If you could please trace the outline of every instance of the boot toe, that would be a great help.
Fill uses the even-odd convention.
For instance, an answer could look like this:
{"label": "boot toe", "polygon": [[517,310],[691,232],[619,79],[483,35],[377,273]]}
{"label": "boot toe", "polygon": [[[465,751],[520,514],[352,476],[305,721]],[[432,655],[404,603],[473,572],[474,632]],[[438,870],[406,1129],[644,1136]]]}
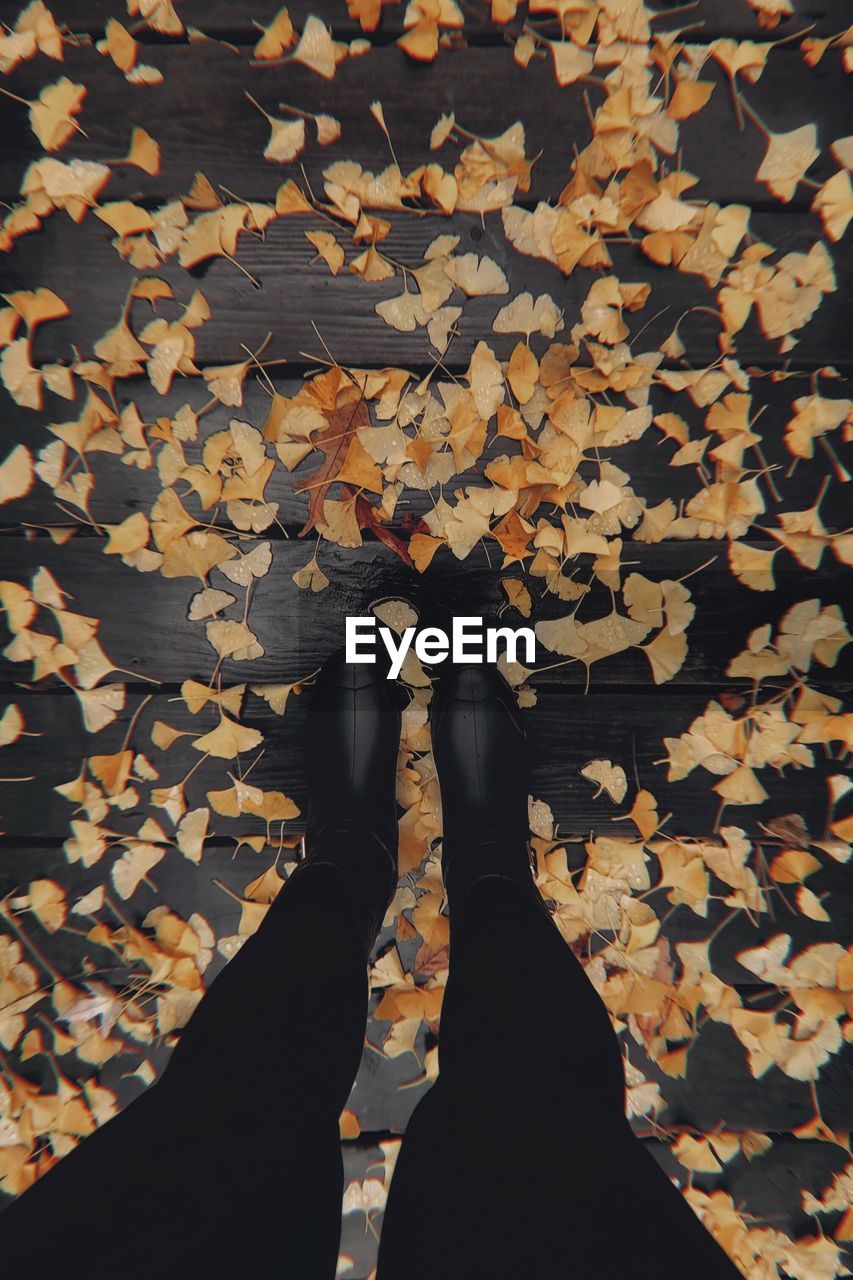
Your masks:
{"label": "boot toe", "polygon": [[514,728],[524,737],[524,730],[520,720],[513,691],[496,666],[485,665],[457,666],[440,678],[435,696],[434,719],[436,728],[446,721],[451,709],[454,705],[461,710],[477,711],[485,724],[494,722],[495,726],[506,717],[511,721]]}
{"label": "boot toe", "polygon": [[493,696],[503,679],[494,667],[483,665],[474,665],[470,666],[457,667],[449,678],[448,683],[451,687],[450,692],[453,697],[476,701]]}
{"label": "boot toe", "polygon": [[378,665],[374,664],[356,664],[347,662],[345,651],[341,649],[328,658],[321,668],[315,685],[354,690],[375,684],[380,677]]}

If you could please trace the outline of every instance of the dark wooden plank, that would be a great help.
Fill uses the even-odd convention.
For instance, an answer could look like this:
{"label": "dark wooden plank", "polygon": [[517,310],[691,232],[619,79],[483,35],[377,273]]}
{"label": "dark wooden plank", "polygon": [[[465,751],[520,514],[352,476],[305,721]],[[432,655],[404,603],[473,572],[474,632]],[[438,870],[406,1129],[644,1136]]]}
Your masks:
{"label": "dark wooden plank", "polygon": [[[806,881],[807,885],[823,902],[830,921],[816,921],[801,915],[793,904],[796,885],[784,885],[768,892],[769,910],[750,919],[745,912],[731,913],[731,909],[720,901],[710,903],[707,918],[701,917],[685,905],[679,905],[669,914],[664,904],[664,890],[652,895],[650,899],[658,915],[666,921],[662,929],[669,942],[702,943],[715,933],[710,949],[713,971],[731,985],[741,988],[756,984],[756,976],[736,960],[737,955],[747,949],[762,945],[778,934],[787,934],[792,938],[791,955],[815,944],[838,942],[853,936],[853,896],[850,891],[850,871],[846,864],[837,863],[816,849],[815,853],[823,863]],[[768,846],[764,852],[771,859],[775,851]],[[737,821],[730,814],[726,821]]]}
{"label": "dark wooden plank", "polygon": [[[346,59],[331,83],[299,64],[255,69],[228,49],[208,45],[152,47],[145,55],[164,72],[164,84],[151,88],[129,85],[120,71],[90,48],[67,50],[63,72],[86,86],[88,91],[80,122],[87,135],[66,146],[64,155],[99,160],[125,155],[132,126],[146,127],[162,145],[162,172],[153,178],[135,169],[116,172],[104,198],[119,199],[137,191],[148,198],[172,198],[188,188],[196,169],[245,198],[271,197],[284,177],[299,176],[302,164],[318,194],[322,189],[322,170],[338,159],[356,159],[366,170],[382,169],[391,161],[387,141],[369,112],[369,103],[380,97],[400,164],[406,170],[437,160],[452,169],[458,151],[451,145],[436,153],[429,152],[429,134],[441,112],[455,111],[461,125],[474,134],[493,138],[519,119],[525,124],[528,157],[538,156],[527,200],[555,199],[569,178],[574,146],[583,147],[592,137],[582,91],[577,85],[559,89],[547,61],[519,68],[509,48],[474,48],[446,55],[433,64],[412,64],[398,48],[376,49],[361,58]],[[767,143],[751,123],[739,133],[725,75],[715,62],[707,63],[702,74],[718,84],[708,106],[681,127],[681,165],[701,179],[691,194],[700,198],[763,204],[772,199],[756,177]],[[774,51],[760,80],[745,90],[746,99],[770,129],[781,133],[814,121],[824,149],[841,133],[835,105],[846,91],[840,55],[831,51],[811,70],[796,49],[785,46]],[[343,123],[342,139],[325,149],[310,141],[298,162],[282,166],[261,158],[270,131],[266,122],[245,100],[247,90],[273,115],[281,101],[311,113],[331,113]],[[2,196],[13,198],[28,163],[41,153],[21,105],[5,99],[0,106],[0,125],[6,140]],[[56,63],[41,59],[21,65],[7,77],[9,90],[31,100],[57,76]],[[821,181],[836,171],[827,151],[810,173]],[[811,192],[802,188],[796,201],[801,209],[811,203]],[[601,90],[591,86],[593,104],[600,102]]]}
{"label": "dark wooden plank", "polygon": [[[683,734],[708,703],[707,694],[659,690],[651,700],[644,692],[597,692],[595,684],[589,695],[567,698],[563,690],[540,689],[537,707],[526,716],[531,744],[531,793],[549,803],[564,838],[584,838],[603,823],[616,834],[636,832],[633,824],[613,821],[629,806],[617,807],[605,798],[593,800],[594,788],[578,774],[592,758],[606,757],[624,766],[633,785],[649,788],[658,799],[660,814],[672,811],[667,833],[705,837],[715,827],[720,807],[711,775],[697,769],[681,782],[666,784],[664,737]],[[73,807],[52,788],[79,775],[83,755],[112,753],[120,749],[132,714],[139,710],[144,695],[132,690],[117,721],[92,738],[83,733],[77,702],[71,694],[14,691],[28,730],[42,736],[23,738],[14,748],[14,776],[34,776],[34,781],[0,784],[0,808],[8,835],[59,841],[67,836]],[[206,792],[229,787],[228,771],[252,765],[252,782],[263,789],[284,790],[304,811],[305,789],[301,746],[306,698],[292,698],[283,720],[260,697],[248,693],[242,721],[264,734],[263,751],[248,752],[238,763],[205,758],[186,785],[188,807],[206,805]],[[730,807],[723,812],[723,823],[739,825],[762,840],[761,824],[778,815],[799,812],[813,836],[819,839],[826,823],[826,793],[821,778],[840,769],[837,760],[815,753],[815,768],[788,770],[780,776],[767,767],[759,774],[770,798],[760,807]],[[193,717],[173,694],[155,694],[142,709],[131,736],[134,747],[150,753],[162,775],[158,787],[180,782],[201,757],[182,737],[164,756],[152,747],[149,734],[155,719],[192,734],[208,733],[217,723],[209,709]],[[220,837],[266,830],[262,822],[245,814],[235,820],[217,816],[210,827]],[[149,810],[144,808],[109,815],[116,826],[133,831]],[[303,828],[299,818],[286,825],[295,834]],[[157,815],[168,825],[165,813]]]}
{"label": "dark wooden plank", "polygon": [[[173,256],[151,273],[169,282],[178,301],[185,304],[198,286],[212,309],[212,318],[196,331],[196,359],[202,366],[245,359],[243,347],[258,350],[270,334],[264,357],[303,364],[326,359],[323,341],[335,357],[354,363],[427,367],[436,359],[425,329],[399,333],[375,314],[376,304],[404,293],[404,273],[374,284],[344,270],[333,278],[304,234],[330,227],[319,215],[276,218],[263,237],[242,234],[236,256],[252,280],[225,258],[214,259],[187,273]],[[57,213],[36,233],[20,240],[0,264],[4,291],[45,286],[60,294],[72,311],[68,318],[40,326],[34,347],[37,362],[71,358],[72,347],[89,356],[98,340],[117,323],[127,292],[139,273],[112,248],[113,231],[91,215],[79,227]],[[460,235],[457,252],[489,256],[501,266],[508,283],[507,295],[467,298],[457,290],[448,305],[463,305],[457,333],[443,359],[448,368],[466,367],[477,342],[485,336],[502,359],[510,355],[520,335],[491,333],[495,315],[518,292],[549,293],[564,314],[566,328],[557,336],[565,341],[592,284],[603,272],[578,268],[566,278],[554,264],[518,253],[506,239],[499,214],[491,214],[483,221],[470,214],[446,219],[407,212],[391,215],[392,232],[381,249],[409,270],[421,267],[428,247],[440,234]],[[611,246],[612,272],[624,281],[649,282],[652,292],[644,307],[625,317],[638,352],[658,349],[677,325],[693,367],[714,363],[720,356],[717,292],[699,278],[653,264],[636,243]],[[809,368],[852,363],[845,322],[851,277],[850,257],[834,250],[837,291],[824,296],[812,319],[800,332],[792,355],[779,356],[779,341],[765,338],[755,313],[734,340],[734,352],[742,364]],[[752,214],[751,235],[784,253],[807,253],[822,234],[817,216],[783,212]],[[152,315],[147,303],[134,307],[135,325],[140,331]],[[345,227],[338,239],[352,260],[363,248],[352,249]],[[157,314],[177,315],[176,304],[159,304]]]}
{"label": "dark wooden plank", "polygon": [[[735,1202],[748,1204],[751,1213],[760,1221],[766,1222],[794,1237],[815,1234],[815,1219],[804,1211],[801,1193],[808,1191],[820,1199],[837,1174],[841,1172],[848,1157],[843,1148],[827,1143],[778,1136],[771,1149],[752,1162],[740,1159],[727,1170],[724,1183]],[[834,1216],[819,1218],[824,1225],[836,1222]]]}
{"label": "dark wooden plank", "polygon": [[[769,32],[759,24],[757,13],[743,0],[698,0],[686,13],[676,0],[665,0],[650,9],[654,30],[675,30],[689,23],[691,39],[710,39],[721,35],[769,39],[810,28],[810,34],[830,36],[844,29],[849,15],[844,0],[797,0],[796,15],[782,15],[778,27]],[[270,21],[276,6],[268,0],[181,0],[178,12],[186,27],[193,26],[241,44],[255,41],[258,35],[253,23]],[[397,0],[383,6],[380,25],[375,33],[364,33],[358,21],[351,18],[343,0],[292,0],[287,9],[296,28],[301,29],[310,13],[319,16],[341,40],[364,36],[377,40],[396,38],[402,30],[406,6]],[[122,5],[114,0],[53,0],[52,10],[58,22],[66,24],[72,32],[100,34],[111,16],[129,24]],[[526,3],[519,4],[519,13],[510,24],[492,23],[489,4],[477,1],[461,6],[464,17],[463,35],[467,40],[517,35],[528,17]],[[549,33],[548,15],[536,14],[536,27]],[[137,38],[145,40],[147,34],[146,29],[136,30]]]}
{"label": "dark wooden plank", "polygon": [[[249,621],[265,651],[262,658],[233,664],[228,677],[234,681],[294,680],[308,673],[344,643],[345,617],[368,613],[373,602],[391,595],[412,601],[424,623],[462,614],[495,615],[507,601],[500,580],[519,576],[517,567],[502,572],[497,547],[490,567],[480,547],[463,564],[441,549],[424,576],[406,568],[394,552],[374,542],[352,551],[321,543],[317,558],[331,585],[319,594],[297,588],[291,577],[311,556],[314,544],[294,539],[274,543],[272,570],[254,584]],[[68,608],[100,619],[98,638],[114,663],[137,676],[174,685],[187,678],[209,679],[217,656],[205,638],[204,623],[188,621],[187,610],[200,584],[194,579],[169,580],[156,573],[142,575],[113,556],[104,556],[101,539],[81,538],[59,548],[43,537],[34,541],[6,538],[0,546],[4,576],[27,584],[40,566],[48,567],[70,597]],[[803,571],[786,552],[777,558],[776,589],[770,596],[747,589],[729,573],[725,543],[625,544],[623,578],[638,572],[655,581],[687,578],[696,612],[688,631],[689,654],[674,684],[751,688],[750,683],[728,678],[725,671],[754,628],[779,618],[796,601],[819,598],[824,605],[844,603],[848,588],[832,556],[818,572]],[[601,662],[592,669],[592,688],[652,685],[648,660],[634,649]],[[575,606],[543,593],[536,580],[527,576],[536,620],[563,616]],[[588,620],[608,614],[613,607],[610,590],[596,580],[581,605],[578,618]],[[844,686],[853,678],[853,646],[847,646],[834,669],[821,669],[819,678],[829,687]],[[587,682],[585,668],[576,662],[548,673],[547,680],[581,691]],[[210,584],[237,597],[223,616],[242,618],[246,592],[214,570]],[[0,681],[28,681],[31,665],[1,658]],[[559,659],[539,644],[536,664],[546,666]],[[50,615],[41,613],[36,628],[52,630]],[[514,612],[505,619],[515,627],[525,621]],[[585,582],[592,574],[588,568],[578,576]]]}
{"label": "dark wooden plank", "polygon": [[[774,468],[773,477],[780,504],[766,485],[762,485],[767,511],[750,530],[750,539],[768,540],[766,529],[777,527],[776,510],[807,509],[824,489],[820,515],[828,530],[846,530],[850,522],[848,486],[836,481],[832,463],[818,444],[813,461],[794,460],[785,443],[785,428],[795,413],[794,401],[811,393],[811,378],[802,372],[784,377],[755,376],[751,380],[752,410],[767,465]],[[701,485],[693,467],[667,466],[678,446],[652,426],[639,441],[599,452],[629,474],[631,489],[651,507],[669,497],[676,502],[690,499]],[[100,452],[88,454],[88,464],[96,482],[89,508],[94,521],[115,524],[137,511],[149,513],[162,488],[156,467],[145,470],[124,465],[120,456]],[[0,385],[0,455],[4,456],[19,442],[25,442],[34,453],[55,439],[48,425],[73,420],[82,411],[82,387],[73,403],[46,392],[43,411],[38,413],[15,404]],[[146,378],[118,380],[115,390],[118,411],[133,403],[143,421],[151,423],[188,403],[198,410],[210,401],[207,384],[199,378],[178,378],[167,398],[156,393]],[[185,455],[189,464],[201,462],[203,442],[235,417],[262,428],[271,404],[269,389],[251,372],[244,383],[243,404],[236,408],[217,405],[200,420],[199,443],[185,443]],[[295,534],[305,523],[308,496],[293,491],[295,480],[318,465],[319,453],[310,454],[291,474],[277,464],[265,489],[267,500],[278,504],[277,521]],[[58,506],[52,490],[38,479],[27,497],[0,507],[0,527],[70,522],[70,508]],[[688,422],[692,439],[703,437],[708,409],[697,407],[686,393],[675,393],[658,383],[648,390],[654,414],[676,412]],[[476,467],[452,478],[446,489],[488,483],[484,473],[489,459],[519,451],[516,442],[497,436],[492,423],[484,452]],[[392,525],[414,520],[431,510],[439,488],[427,492],[407,487],[399,501]],[[301,381],[274,367],[269,373],[278,392],[288,398],[299,392]],[[820,391],[831,398],[853,398],[850,381],[820,380]],[[202,514],[193,494],[184,499],[188,510]],[[595,462],[584,462],[580,473],[595,476]],[[836,431],[830,438],[839,454],[846,452]],[[545,340],[534,338],[531,343],[538,352],[544,348]],[[276,525],[268,536],[279,536]],[[155,456],[160,445],[152,439]]]}
{"label": "dark wooden plank", "polygon": [[[758,1080],[751,1076],[747,1064],[747,1052],[727,1024],[708,1022],[690,1050],[687,1075],[682,1079],[666,1079],[664,1086],[668,1107],[663,1121],[670,1125],[695,1126],[707,1134],[720,1127],[738,1132],[753,1129],[763,1132],[789,1132],[811,1121],[815,1112],[807,1083],[791,1079],[774,1065]],[[850,1053],[846,1052],[833,1057],[822,1070],[817,1089],[824,1120],[832,1128],[847,1132],[853,1120],[853,1097]]]}

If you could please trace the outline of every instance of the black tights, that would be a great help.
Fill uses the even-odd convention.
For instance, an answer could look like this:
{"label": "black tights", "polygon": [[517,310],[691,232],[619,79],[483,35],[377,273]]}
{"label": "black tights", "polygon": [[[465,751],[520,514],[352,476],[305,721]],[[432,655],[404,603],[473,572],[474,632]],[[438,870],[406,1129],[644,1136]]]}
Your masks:
{"label": "black tights", "polygon": [[[144,1277],[333,1280],[338,1250],[343,1179],[338,1126],[362,1053],[368,992],[363,950],[342,879],[333,867],[305,865],[284,888],[260,928],[221,974],[191,1019],[159,1083],[88,1139],[0,1216],[0,1251],[4,1276],[85,1274],[88,1280]],[[439,1080],[416,1108],[406,1131],[383,1221],[378,1280],[550,1280],[554,1277],[655,1280],[735,1280],[736,1271],[626,1125],[621,1055],[603,1005],[551,922],[520,888],[503,879],[478,882],[452,922],[452,965],[441,1019]]]}

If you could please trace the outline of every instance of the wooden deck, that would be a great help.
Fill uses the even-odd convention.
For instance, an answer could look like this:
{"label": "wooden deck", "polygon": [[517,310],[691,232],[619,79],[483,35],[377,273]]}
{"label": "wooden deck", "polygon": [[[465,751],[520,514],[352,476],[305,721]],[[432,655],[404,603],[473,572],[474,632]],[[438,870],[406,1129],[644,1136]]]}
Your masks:
{"label": "wooden deck", "polygon": [[[502,579],[521,578],[533,594],[533,622],[563,617],[571,607],[517,563],[502,567],[502,548],[485,540],[465,560],[443,547],[423,574],[367,531],[358,549],[320,541],[317,560],[331,584],[321,592],[299,589],[291,576],[307,563],[316,537],[300,538],[308,497],[296,487],[319,459],[308,457],[291,472],[277,464],[264,491],[277,520],[263,534],[273,549],[271,571],[255,581],[248,618],[263,654],[224,665],[222,685],[247,684],[241,722],[263,735],[263,748],[237,761],[205,758],[193,749],[192,734],[216,722],[192,715],[181,695],[185,680],[210,681],[216,658],[188,606],[200,583],[139,572],[110,553],[105,531],[138,512],[148,516],[168,481],[164,448],[159,466],[128,465],[127,451],[89,453],[84,468],[96,477],[87,516],[41,481],[0,511],[4,578],[29,586],[45,566],[68,596],[66,609],[97,622],[97,637],[113,668],[95,687],[123,687],[106,727],[86,733],[76,670],[36,677],[14,646],[0,658],[0,713],[9,702],[20,708],[27,733],[4,750],[0,782],[0,895],[9,905],[6,933],[48,996],[21,1006],[26,1028],[5,1023],[0,999],[0,1081],[16,1071],[49,1095],[55,1089],[54,1061],[75,1085],[95,1077],[125,1105],[167,1061],[171,1037],[161,1024],[149,1045],[134,1040],[126,1020],[102,1063],[63,1044],[59,1019],[87,978],[133,986],[133,967],[88,931],[121,923],[109,906],[45,927],[29,910],[32,881],[54,881],[71,906],[103,885],[127,922],[150,932],[149,911],[161,904],[185,921],[201,915],[213,934],[206,984],[241,931],[251,885],[302,832],[301,817],[215,812],[198,859],[175,848],[175,813],[154,793],[186,778],[189,812],[210,805],[210,794],[255,760],[247,781],[305,804],[301,748],[305,698],[291,695],[283,716],[269,703],[272,687],[306,678],[341,644],[346,614],[365,613],[380,596],[409,600],[422,617],[495,612],[506,603]],[[760,473],[765,512],[740,537],[746,552],[776,552],[773,589],[752,590],[731,571],[726,536],[638,541],[626,527],[621,577],[636,572],[655,582],[685,579],[695,610],[688,653],[677,674],[659,687],[643,652],[631,647],[593,665],[561,661],[542,647],[528,719],[534,761],[532,792],[554,814],[554,838],[540,834],[541,867],[555,846],[579,874],[587,861],[586,840],[614,835],[637,839],[637,826],[625,816],[639,790],[654,795],[665,835],[720,842],[720,826],[739,826],[752,845],[748,864],[765,894],[764,910],[731,906],[732,881],[712,876],[705,915],[669,899],[654,869],[645,898],[660,920],[676,974],[678,944],[709,942],[712,974],[745,1009],[784,1009],[790,992],[736,958],[784,932],[791,956],[853,936],[848,865],[830,828],[850,812],[849,795],[828,817],[828,780],[846,771],[847,750],[841,733],[816,743],[814,768],[761,768],[764,802],[721,809],[717,774],[696,768],[682,781],[667,781],[665,740],[684,735],[712,701],[745,715],[757,696],[753,681],[727,671],[753,631],[806,600],[844,607],[851,579],[829,543],[851,527],[850,483],[841,461],[842,431],[794,465],[784,431],[805,395],[853,399],[849,237],[829,241],[813,207],[815,190],[839,170],[828,148],[848,131],[851,49],[835,43],[810,68],[798,36],[772,48],[761,78],[742,87],[755,114],[778,134],[814,123],[821,152],[790,200],[777,200],[757,176],[767,141],[752,124],[738,131],[728,79],[712,57],[700,77],[715,84],[708,108],[684,122],[672,169],[693,173],[689,199],[750,209],[749,238],[805,255],[820,239],[832,258],[836,285],[785,351],[765,334],[754,311],[741,330],[733,353],[752,396],[750,421],[761,433]],[[369,105],[381,101],[394,152],[404,173],[436,161],[453,168],[443,151],[430,152],[428,137],[439,116],[452,111],[468,134],[494,138],[519,119],[525,127],[531,185],[513,203],[556,203],[571,176],[573,149],[586,146],[601,84],[557,86],[549,61],[522,68],[512,50],[531,19],[540,35],[559,33],[547,12],[495,24],[481,0],[461,4],[463,29],[443,28],[446,47],[430,63],[413,62],[398,46],[405,7],[386,5],[376,31],[363,31],[341,0],[296,0],[289,13],[298,32],[313,12],[340,41],[367,40],[328,80],[294,61],[256,65],[251,52],[273,5],[248,0],[182,0],[176,6],[186,28],[200,27],[209,39],[160,35],[129,17],[121,0],[53,0],[56,21],[76,36],[61,64],[39,54],[15,67],[0,85],[31,101],[62,74],[88,90],[80,120],[83,133],[57,155],[101,162],[126,154],[133,127],[145,128],[160,143],[157,174],[114,166],[104,201],[128,200],[150,212],[186,193],[200,171],[231,200],[272,202],[288,177],[323,200],[324,169],[354,160],[374,173],[390,163],[388,143]],[[277,217],[262,234],[241,234],[236,265],[222,255],[187,271],[173,255],[146,270],[124,260],[112,245],[113,234],[91,211],[78,225],[59,210],[0,254],[2,292],[50,288],[68,304],[69,315],[39,326],[31,353],[36,367],[90,358],[119,317],[135,277],[158,277],[183,306],[201,288],[212,316],[195,332],[200,374],[261,350],[265,373],[249,369],[240,407],[215,403],[183,446],[184,466],[200,464],[205,441],[235,418],[263,428],[273,393],[294,397],[306,379],[330,359],[355,370],[404,369],[419,380],[435,366],[424,328],[402,333],[381,322],[375,305],[402,292],[403,275],[372,283],[315,261],[305,231],[332,230],[348,251],[351,227],[315,212]],[[850,1057],[834,1051],[811,1080],[773,1066],[756,1079],[745,1048],[726,1021],[702,1012],[683,1076],[662,1069],[647,1043],[623,1032],[630,1084],[658,1085],[657,1113],[637,1114],[636,1130],[682,1186],[726,1190],[747,1221],[811,1239],[820,1224],[830,1238],[842,1213],[810,1216],[803,1193],[822,1196],[849,1158],[845,1146],[853,1121]],[[491,331],[497,310],[522,291],[550,294],[564,314],[566,343],[592,285],[604,273],[580,266],[565,276],[553,263],[519,252],[507,241],[499,213],[374,212],[390,221],[390,236],[376,247],[413,272],[440,235],[460,237],[457,253],[488,255],[504,271],[506,296],[473,296],[465,304],[439,376],[463,380],[483,339],[507,361],[521,335]],[[367,1280],[374,1263],[381,1211],[367,1225],[359,1195],[381,1204],[384,1160],[430,1082],[436,1041],[435,1018],[420,1022],[412,1051],[383,1047],[390,1024],[374,1017],[343,1132],[350,1212],[344,1218],[342,1275]],[[611,244],[609,273],[625,282],[650,282],[652,297],[637,314],[625,313],[634,352],[659,352],[678,321],[684,357],[667,356],[648,394],[655,415],[677,413],[701,439],[708,410],[702,398],[674,388],[674,375],[720,366],[719,300],[701,277],[650,263],[629,236]],[[832,41],[851,22],[847,0],[794,0],[795,15],[767,29],[747,0],[700,0],[687,8],[663,2],[653,29],[684,35],[698,50],[717,40],[754,41],[759,47],[801,33]],[[133,836],[148,819],[161,824],[142,835],[163,855],[126,902],[115,899],[116,837],[91,845],[84,796],[69,785],[92,757],[121,753],[129,745],[152,761],[160,783],[141,780],[125,808],[105,806],[94,821],[107,831]],[[670,465],[677,444],[651,427],[641,439],[605,451],[646,505],[688,504],[699,488],[696,467]],[[383,931],[376,954],[394,956],[419,987],[439,983],[445,955],[430,950],[412,913],[417,884],[416,839],[408,845],[403,912]],[[47,390],[40,411],[20,404],[0,385],[0,462],[18,442],[35,453],[56,439],[49,426],[78,419],[86,392],[79,377],[73,404]],[[273,165],[262,158],[270,127],[245,94],[277,116],[280,104],[337,117],[342,137],[321,148],[309,140],[297,161]],[[115,413],[135,404],[141,421],[169,420],[184,403],[197,410],[211,400],[203,377],[177,378],[167,397],[153,388],[144,369],[115,383]],[[28,166],[44,157],[21,102],[0,97],[2,202],[14,207]],[[715,1170],[686,1167],[672,1150],[682,1135],[766,1135],[772,1145],[752,1159],[741,1150]],[[126,23],[139,43],[138,61],[160,69],[164,83],[133,86],[94,46],[110,17]],[[812,551],[773,537],[779,513],[805,512],[818,501],[827,545],[813,568]],[[818,864],[805,883],[824,907],[808,913],[795,906],[796,878],[772,877],[770,861],[786,849],[809,851]],[[388,529],[407,542],[440,491],[404,487]],[[852,682],[849,649],[835,663],[792,672],[826,696],[843,700]],[[448,497],[461,486],[488,487],[487,466],[513,449],[490,425],[481,457],[444,486]],[[623,765],[630,789],[625,804],[596,793],[579,771],[594,758]],[[608,613],[612,594],[583,556],[583,581],[592,583],[585,618]],[[180,734],[162,751],[158,722]],[[154,313],[135,303],[134,332]],[[764,697],[791,685],[779,679],[762,686]],[[411,727],[415,759],[429,748]],[[541,335],[530,340],[540,358],[548,345]],[[42,608],[38,629],[57,634]],[[179,313],[170,301],[159,308],[171,320]]]}

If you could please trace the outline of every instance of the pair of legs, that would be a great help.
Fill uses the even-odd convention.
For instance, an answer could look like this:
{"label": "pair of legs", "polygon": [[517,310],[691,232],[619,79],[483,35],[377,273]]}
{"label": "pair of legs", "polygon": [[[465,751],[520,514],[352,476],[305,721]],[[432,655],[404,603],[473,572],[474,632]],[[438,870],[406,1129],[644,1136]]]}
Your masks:
{"label": "pair of legs", "polygon": [[[348,668],[329,663],[315,690],[307,748],[310,799],[307,860],[292,876],[255,935],[221,974],[191,1020],[160,1082],[63,1161],[0,1217],[0,1249],[5,1273],[140,1277],[278,1277],[282,1280],[332,1280],[339,1245],[342,1175],[338,1123],[361,1057],[367,1004],[366,959],[395,884],[394,771],[400,722],[391,687],[374,668]],[[437,694],[434,739],[443,799],[445,877],[450,909],[452,962],[440,1029],[440,1078],[412,1116],[396,1168],[382,1230],[378,1280],[503,1280],[557,1276],[670,1280],[685,1275],[731,1280],[737,1273],[639,1143],[625,1122],[621,1057],[604,1008],[540,903],[527,863],[523,737],[509,691],[495,672],[474,669],[451,674]]]}

